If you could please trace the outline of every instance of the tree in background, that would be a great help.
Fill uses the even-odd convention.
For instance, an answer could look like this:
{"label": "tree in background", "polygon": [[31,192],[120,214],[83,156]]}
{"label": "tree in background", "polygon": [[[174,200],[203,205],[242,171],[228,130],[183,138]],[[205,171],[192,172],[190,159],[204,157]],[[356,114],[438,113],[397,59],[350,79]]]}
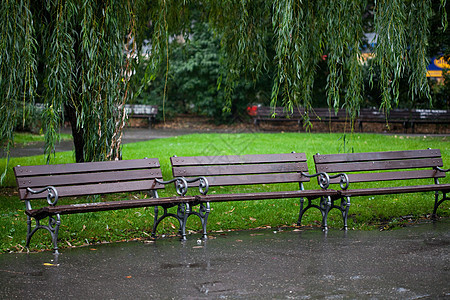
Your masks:
{"label": "tree in background", "polygon": [[[239,78],[236,83],[237,87],[232,95],[230,111],[224,111],[225,95],[224,90],[217,87],[220,78],[222,65],[220,63],[224,56],[220,48],[220,40],[213,33],[207,22],[195,21],[202,19],[198,16],[192,23],[189,33],[189,41],[182,36],[178,36],[170,41],[169,69],[167,87],[165,81],[166,70],[162,69],[156,75],[154,80],[149,81],[145,84],[131,101],[135,103],[157,105],[163,109],[163,114],[157,117],[170,117],[180,114],[195,114],[210,117],[217,123],[227,123],[232,122],[237,118],[241,119],[246,117],[245,109],[250,101],[265,102],[269,104],[264,98],[270,98],[270,83],[264,75],[256,82],[247,78]],[[140,57],[136,72],[137,76],[133,76],[132,86],[138,89],[149,62],[145,53]],[[170,100],[163,104],[164,91]]]}
{"label": "tree in background", "polygon": [[[289,111],[303,106],[308,113],[315,101],[313,94],[315,79],[318,71],[323,70],[322,61],[326,54],[326,91],[327,105],[332,109],[345,108],[352,118],[356,117],[364,98],[364,71],[361,54],[364,43],[364,32],[371,29],[378,36],[374,52],[373,67],[369,76],[371,85],[377,80],[380,93],[380,108],[386,112],[399,105],[402,86],[401,81],[406,79],[408,89],[406,93],[414,104],[418,98],[427,98],[430,105],[429,88],[426,76],[426,69],[428,65],[427,47],[430,35],[430,19],[439,17],[440,23],[439,34],[445,35],[446,19],[446,1],[417,0],[341,1],[255,0],[251,1],[204,1],[196,7],[202,11],[201,15],[220,39],[221,49],[225,55],[221,58],[222,70],[219,82],[225,94],[226,105],[231,106],[232,96],[241,77],[250,78],[256,82],[269,71],[272,79],[271,105],[276,106],[282,105]],[[168,69],[169,38],[170,18],[160,18],[152,26],[157,38],[152,40],[152,58],[159,58],[158,65]],[[168,16],[173,15],[173,10],[180,11],[179,2],[162,1],[162,14]],[[189,6],[199,2],[190,0],[184,7],[182,18],[178,18],[176,25],[184,24],[189,29]],[[147,74],[157,74],[150,67]]]}

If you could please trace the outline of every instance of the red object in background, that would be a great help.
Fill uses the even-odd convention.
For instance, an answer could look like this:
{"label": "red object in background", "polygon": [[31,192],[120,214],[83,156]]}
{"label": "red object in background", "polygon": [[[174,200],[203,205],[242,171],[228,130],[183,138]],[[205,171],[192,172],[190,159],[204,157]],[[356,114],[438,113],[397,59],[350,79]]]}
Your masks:
{"label": "red object in background", "polygon": [[251,116],[256,116],[257,114],[257,106],[248,106],[247,109],[247,113]]}

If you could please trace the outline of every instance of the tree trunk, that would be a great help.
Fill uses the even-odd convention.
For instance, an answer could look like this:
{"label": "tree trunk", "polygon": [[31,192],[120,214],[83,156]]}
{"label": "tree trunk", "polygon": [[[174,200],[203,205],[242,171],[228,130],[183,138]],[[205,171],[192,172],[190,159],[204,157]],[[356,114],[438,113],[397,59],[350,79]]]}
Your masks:
{"label": "tree trunk", "polygon": [[74,106],[72,104],[66,103],[65,106],[65,113],[67,118],[70,123],[72,129],[72,133],[75,151],[75,155],[76,161],[77,163],[84,162],[84,148],[85,144],[84,133],[82,129],[77,126],[77,119],[76,110]]}

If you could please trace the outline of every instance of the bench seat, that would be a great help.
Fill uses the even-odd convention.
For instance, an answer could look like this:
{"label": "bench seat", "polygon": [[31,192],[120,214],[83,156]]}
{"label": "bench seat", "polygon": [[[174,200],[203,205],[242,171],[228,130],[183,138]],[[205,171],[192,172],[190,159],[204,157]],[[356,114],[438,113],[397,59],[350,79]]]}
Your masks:
{"label": "bench seat", "polygon": [[411,193],[426,192],[439,191],[446,192],[450,191],[450,184],[440,184],[438,185],[432,184],[430,185],[404,186],[399,186],[384,188],[377,188],[355,189],[345,190],[339,191],[339,194],[346,197],[357,196],[384,195],[393,194]]}
{"label": "bench seat", "polygon": [[335,190],[328,189],[324,190],[302,190],[290,191],[270,192],[248,193],[224,194],[195,195],[197,200],[203,202],[218,202],[239,201],[256,200],[279,199],[299,198],[314,199],[321,197],[326,197],[330,196],[334,197],[339,196],[339,192]]}
{"label": "bench seat", "polygon": [[86,203],[52,206],[48,206],[38,209],[26,210],[25,213],[29,216],[40,220],[41,219],[54,215],[67,215],[72,214],[92,212],[114,210],[122,209],[139,208],[152,206],[171,205],[169,204],[177,205],[183,203],[193,202],[196,201],[195,196],[184,196],[182,197],[174,197],[142,199],[122,200],[103,202]]}

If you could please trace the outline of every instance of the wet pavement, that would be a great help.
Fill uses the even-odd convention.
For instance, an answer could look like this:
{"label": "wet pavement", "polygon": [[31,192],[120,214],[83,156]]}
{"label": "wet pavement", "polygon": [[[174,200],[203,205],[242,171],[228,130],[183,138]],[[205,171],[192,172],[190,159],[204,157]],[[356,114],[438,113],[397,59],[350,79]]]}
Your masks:
{"label": "wet pavement", "polygon": [[207,241],[199,241],[200,235],[190,235],[184,244],[175,238],[162,238],[155,241],[106,244],[80,248],[66,249],[56,258],[51,252],[4,254],[0,255],[0,299],[41,298],[160,299],[450,299],[450,219],[443,219],[435,223],[422,224],[391,231],[345,231],[331,230],[326,234],[318,229],[288,229],[281,231],[270,229],[263,230],[216,233]]}
{"label": "wet pavement", "polygon": [[[122,141],[123,144],[150,140],[188,134],[198,132],[198,131],[186,129],[179,130],[139,128],[128,128],[124,130],[124,135]],[[11,149],[11,157],[19,157],[39,155],[44,154],[44,142],[35,142],[25,145],[19,145]],[[63,140],[55,144],[55,152],[68,151],[72,151],[74,147],[72,140]],[[60,133],[71,134],[70,128],[62,128]],[[7,156],[3,148],[0,148],[0,158]]]}

